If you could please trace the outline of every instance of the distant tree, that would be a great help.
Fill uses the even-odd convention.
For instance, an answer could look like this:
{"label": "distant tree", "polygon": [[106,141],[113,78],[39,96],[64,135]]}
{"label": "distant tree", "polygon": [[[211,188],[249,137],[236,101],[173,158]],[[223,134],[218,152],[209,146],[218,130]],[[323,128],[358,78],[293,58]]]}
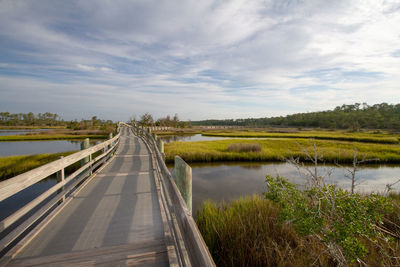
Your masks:
{"label": "distant tree", "polygon": [[154,120],[151,114],[150,114],[146,112],[146,113],[142,115],[140,119],[139,124],[143,126],[150,126],[154,125]]}

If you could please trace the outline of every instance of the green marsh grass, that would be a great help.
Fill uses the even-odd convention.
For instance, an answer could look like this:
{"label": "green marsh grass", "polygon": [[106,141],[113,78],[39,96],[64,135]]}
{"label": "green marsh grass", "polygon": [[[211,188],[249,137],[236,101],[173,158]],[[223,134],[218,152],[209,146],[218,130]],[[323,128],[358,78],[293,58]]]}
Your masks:
{"label": "green marsh grass", "polygon": [[0,181],[10,178],[38,167],[58,159],[62,156],[66,156],[75,152],[70,150],[69,152],[65,152],[50,154],[27,155],[0,157]]}
{"label": "green marsh grass", "polygon": [[[313,261],[324,251],[324,245],[313,238],[301,238],[290,225],[281,225],[278,220],[280,210],[279,206],[271,202],[256,195],[255,196],[240,199],[229,204],[217,204],[213,202],[205,202],[198,212],[196,221],[200,231],[210,251],[217,266],[310,266]],[[320,258],[320,264],[327,266],[332,266],[331,259],[323,255]]]}
{"label": "green marsh grass", "polygon": [[[234,201],[229,204],[224,203],[220,204],[208,201],[199,209],[196,221],[200,231],[210,251],[217,266],[338,266],[327,252],[325,245],[314,236],[299,236],[290,223],[281,224],[278,220],[280,212],[280,206],[259,196],[255,195]],[[396,258],[400,253],[400,238],[388,239],[384,237],[377,242],[373,242],[366,239],[361,239],[369,251],[363,260],[368,266],[398,266],[400,259]],[[400,214],[399,210],[394,214],[385,215],[389,218],[395,217],[399,218]],[[356,261],[349,266],[359,266]]]}
{"label": "green marsh grass", "polygon": [[[56,160],[62,156],[65,157],[78,151],[67,151],[69,152],[64,152],[49,154],[26,155],[10,156],[4,157],[0,157],[0,181],[2,181],[36,168]],[[65,168],[65,174],[67,175],[73,172],[78,169],[81,165],[80,161],[79,161]],[[95,158],[103,152],[99,151],[92,154],[92,158]]]}
{"label": "green marsh grass", "polygon": [[232,131],[230,132],[204,132],[201,134],[205,136],[228,137],[238,137],[249,138],[247,137],[256,138],[305,138],[321,140],[327,140],[350,141],[372,143],[397,144],[399,143],[399,135],[394,134],[386,132],[355,132],[333,131],[306,131],[291,133],[264,132],[256,131]]}
{"label": "green marsh grass", "polygon": [[307,139],[293,138],[290,139],[274,139],[256,140],[262,150],[259,152],[244,152],[228,151],[229,146],[236,143],[249,144],[254,143],[254,140],[238,139],[233,139],[212,141],[184,142],[181,141],[165,144],[166,162],[173,162],[175,155],[179,155],[187,162],[207,162],[230,161],[261,161],[265,162],[282,161],[286,158],[295,157],[299,157],[302,161],[307,161],[307,153],[303,150],[307,150],[311,154],[313,154],[313,143],[315,142],[319,155],[323,155],[323,160],[328,163],[353,163],[353,149],[357,147],[358,159],[371,159],[376,158],[380,161],[371,161],[367,163],[400,163],[400,145],[396,144],[383,144],[339,141],[327,140],[311,140]]}

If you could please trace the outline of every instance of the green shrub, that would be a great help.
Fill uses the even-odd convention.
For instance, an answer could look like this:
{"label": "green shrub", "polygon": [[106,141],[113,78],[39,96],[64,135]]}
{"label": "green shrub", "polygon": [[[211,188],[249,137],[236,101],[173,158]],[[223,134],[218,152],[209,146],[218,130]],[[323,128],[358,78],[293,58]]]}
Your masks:
{"label": "green shrub", "polygon": [[384,215],[393,211],[393,207],[391,199],[379,195],[373,194],[365,196],[358,194],[352,194],[334,185],[330,185],[319,187],[314,187],[310,189],[302,191],[282,177],[275,177],[267,176],[268,191],[263,195],[268,199],[278,204],[282,208],[278,218],[281,223],[290,223],[300,235],[305,236],[310,235],[317,236],[326,245],[327,249],[333,258],[340,264],[347,264],[352,262],[361,260],[368,252],[367,246],[363,240],[366,239],[376,243],[383,236],[383,232],[376,230],[383,225]]}

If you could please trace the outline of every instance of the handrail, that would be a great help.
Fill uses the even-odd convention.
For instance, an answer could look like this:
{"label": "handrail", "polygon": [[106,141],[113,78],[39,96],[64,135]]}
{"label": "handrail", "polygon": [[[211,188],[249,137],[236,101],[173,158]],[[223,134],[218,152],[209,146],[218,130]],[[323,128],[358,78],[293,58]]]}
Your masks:
{"label": "handrail", "polygon": [[120,137],[120,133],[113,138],[104,142],[89,148],[75,153],[47,164],[1,182],[0,183],[0,201],[1,201],[38,182],[80,160],[87,157],[92,154],[110,145],[116,141]]}
{"label": "handrail", "polygon": [[[173,229],[176,232],[180,232],[180,235],[183,239],[186,251],[190,258],[190,262],[185,264],[196,266],[216,266],[196,224],[187,206],[178,189],[170,172],[165,163],[163,154],[159,150],[155,139],[146,128],[140,128],[134,125],[126,125],[131,127],[149,144],[150,148],[154,153],[156,158],[160,173],[160,180],[163,186],[163,192],[167,195],[166,199],[169,201],[168,205],[171,209],[169,212],[173,213],[172,219],[176,220],[176,223],[172,222],[171,226],[178,224],[178,228]],[[179,241],[177,241],[178,245],[179,247]]]}
{"label": "handrail", "polygon": [[[0,183],[0,202],[40,181],[56,173],[64,173],[65,168],[88,157],[90,161],[86,163],[67,177],[63,179],[43,193],[0,222],[0,230],[1,232],[13,225],[20,219],[36,208],[45,200],[49,198],[53,194],[62,190],[62,193],[54,197],[46,204],[40,208],[13,229],[0,240],[0,252],[7,247],[55,205],[61,199],[78,185],[84,179],[91,175],[93,169],[95,169],[106,161],[108,155],[114,153],[119,143],[120,134],[119,129],[120,123],[118,123],[118,134],[114,137],[106,141],[81,151],[75,153],[24,173],[16,176]],[[102,150],[102,153],[92,160],[92,154]]]}

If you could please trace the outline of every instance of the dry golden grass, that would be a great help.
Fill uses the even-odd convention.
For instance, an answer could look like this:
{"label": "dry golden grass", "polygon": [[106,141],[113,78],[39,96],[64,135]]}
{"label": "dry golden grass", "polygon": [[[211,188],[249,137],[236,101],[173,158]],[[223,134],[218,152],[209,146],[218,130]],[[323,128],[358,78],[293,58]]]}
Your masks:
{"label": "dry golden grass", "polygon": [[261,152],[262,148],[260,144],[256,143],[232,143],[234,144],[230,144],[227,148],[227,151],[232,152]]}

